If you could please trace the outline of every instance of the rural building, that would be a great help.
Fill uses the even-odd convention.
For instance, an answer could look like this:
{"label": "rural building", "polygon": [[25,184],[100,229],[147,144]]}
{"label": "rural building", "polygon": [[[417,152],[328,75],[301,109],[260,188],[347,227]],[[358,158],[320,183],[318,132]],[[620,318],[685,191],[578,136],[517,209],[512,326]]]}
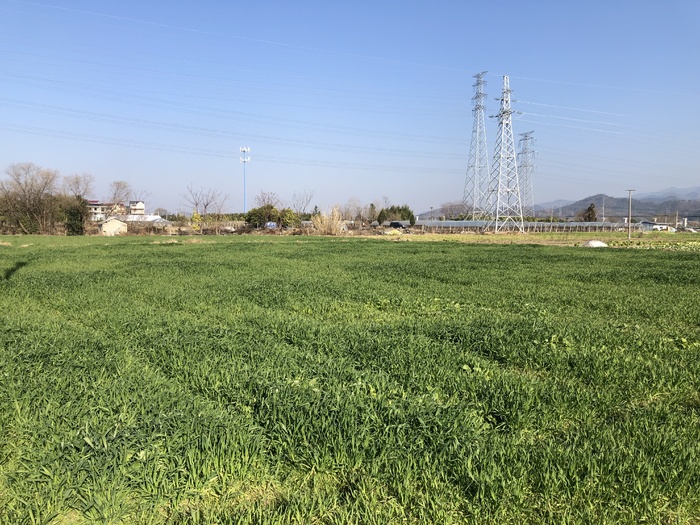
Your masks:
{"label": "rural building", "polygon": [[96,200],[88,200],[88,207],[89,217],[91,221],[104,221],[108,216],[115,215],[120,215],[126,213],[126,207],[120,203],[106,203]]}
{"label": "rural building", "polygon": [[655,221],[642,221],[641,224],[644,231],[660,231],[675,232],[677,228],[668,223],[660,223]]}
{"label": "rural building", "polygon": [[111,217],[106,220],[99,223],[98,228],[101,235],[107,236],[111,236],[122,235],[127,233],[127,224],[120,220],[115,217]]}
{"label": "rural building", "polygon": [[158,215],[130,214],[117,217],[127,225],[129,233],[164,233],[173,224],[165,219],[164,219]]}
{"label": "rural building", "polygon": [[170,225],[172,223],[164,219],[158,215],[134,214],[130,214],[126,215],[122,215],[117,218],[127,223],[160,224],[166,225]]}
{"label": "rural building", "polygon": [[145,215],[145,203],[142,201],[129,201],[129,215]]}

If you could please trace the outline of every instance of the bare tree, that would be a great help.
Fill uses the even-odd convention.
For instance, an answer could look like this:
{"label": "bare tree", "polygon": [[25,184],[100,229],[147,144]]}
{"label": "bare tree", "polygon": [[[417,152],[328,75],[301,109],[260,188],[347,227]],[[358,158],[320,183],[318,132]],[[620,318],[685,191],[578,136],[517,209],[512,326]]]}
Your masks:
{"label": "bare tree", "polygon": [[346,203],[342,205],[338,204],[334,207],[340,214],[341,220],[346,221],[352,220],[353,207],[350,202],[346,202]]}
{"label": "bare tree", "polygon": [[201,216],[204,222],[208,214],[222,209],[224,203],[228,197],[219,190],[208,188],[201,188],[197,189],[189,185],[186,192],[182,197],[195,213]]}
{"label": "bare tree", "polygon": [[140,189],[138,190],[132,190],[130,197],[130,200],[145,202],[148,198],[152,196],[151,192],[146,190]]}
{"label": "bare tree", "polygon": [[183,198],[190,207],[196,212],[200,214],[205,215],[210,212],[213,207],[223,198],[225,198],[220,190],[208,188],[201,188],[197,189],[190,185],[188,185],[186,193],[182,195]]}
{"label": "bare tree", "polygon": [[282,202],[279,196],[274,192],[269,192],[261,191],[254,199],[256,207],[271,206],[278,209],[282,206]]}
{"label": "bare tree", "polygon": [[377,220],[378,215],[382,208],[382,203],[379,199],[375,199],[366,207],[364,215],[370,223]]}
{"label": "bare tree", "polygon": [[298,193],[294,191],[292,198],[292,210],[300,217],[307,213],[307,209],[310,203],[313,198],[315,191],[307,188],[302,191]]}
{"label": "bare tree", "polygon": [[365,208],[362,204],[360,200],[355,198],[351,199],[352,205],[352,220],[359,222],[359,227],[363,226],[362,225],[362,221],[367,218],[364,213]]}
{"label": "bare tree", "polygon": [[215,218],[213,226],[214,226],[216,235],[220,234],[224,219],[224,207],[226,202],[228,198],[228,194],[222,194],[218,200],[214,203],[212,207]]}
{"label": "bare tree", "polygon": [[55,219],[55,200],[54,195],[59,175],[58,171],[43,168],[32,163],[16,163],[9,166],[6,171],[9,179],[0,181],[0,196],[6,216],[25,234],[36,233],[49,233]]}
{"label": "bare tree", "polygon": [[133,192],[131,187],[129,183],[125,181],[115,181],[110,184],[109,197],[110,203],[122,203],[127,202],[130,198]]}
{"label": "bare tree", "polygon": [[59,206],[67,235],[84,235],[85,231],[85,227],[90,215],[87,198],[91,195],[93,190],[94,178],[91,174],[84,173],[64,177],[62,187],[63,195],[58,196]]}
{"label": "bare tree", "polygon": [[364,206],[362,211],[362,215],[363,219],[371,223],[376,217],[377,212],[376,207],[373,203]]}
{"label": "bare tree", "polygon": [[80,175],[77,174],[63,177],[63,190],[66,194],[77,198],[78,197],[85,199],[91,195],[93,190],[94,178],[91,174],[85,174]]}
{"label": "bare tree", "polygon": [[340,209],[341,213],[344,220],[349,221],[354,221],[359,218],[362,214],[362,206],[360,201],[356,198],[352,196]]}
{"label": "bare tree", "polygon": [[111,205],[105,214],[105,220],[118,212],[122,206],[128,205],[128,202],[132,194],[132,189],[128,182],[124,181],[114,181],[110,184],[109,195],[105,202]]}
{"label": "bare tree", "polygon": [[160,207],[159,207],[154,210],[154,214],[162,217],[166,217],[168,214],[168,210],[164,208]]}

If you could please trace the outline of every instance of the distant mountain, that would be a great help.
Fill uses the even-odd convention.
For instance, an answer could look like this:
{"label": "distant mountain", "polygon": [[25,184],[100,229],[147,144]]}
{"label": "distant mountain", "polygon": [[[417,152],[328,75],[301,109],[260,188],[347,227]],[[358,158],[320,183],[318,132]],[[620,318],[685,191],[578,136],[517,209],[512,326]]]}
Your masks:
{"label": "distant mountain", "polygon": [[573,203],[575,201],[560,199],[552,201],[537,204],[536,203],[534,207],[536,212],[539,211],[545,211],[559,208]]}
{"label": "distant mountain", "polygon": [[[677,213],[682,217],[700,217],[700,199],[689,200],[673,199],[658,202],[632,198],[632,215],[637,218],[642,217],[666,222]],[[628,213],[628,197],[614,198],[600,193],[554,209],[554,216],[573,218],[585,211],[590,204],[594,204],[600,221],[603,217],[603,213],[606,219],[614,220],[626,217]],[[551,211],[551,207],[549,211],[545,209],[537,213],[538,216],[547,216]]]}
{"label": "distant mountain", "polygon": [[695,200],[700,199],[700,186],[696,187],[684,188],[677,188],[673,187],[664,189],[651,193],[641,193],[636,195],[636,199],[658,203],[677,200]]}
{"label": "distant mountain", "polygon": [[[633,194],[632,205],[632,216],[637,219],[656,219],[660,222],[669,222],[678,213],[679,218],[688,218],[692,220],[700,220],[700,187],[682,189],[670,188],[655,193]],[[627,217],[628,211],[628,197],[613,197],[603,194],[596,194],[577,201],[561,199],[535,204],[535,216],[540,217],[549,217],[553,213],[554,217],[574,219],[588,208],[591,203],[595,205],[599,221],[603,219],[614,221]],[[445,216],[452,217],[459,215],[463,210],[458,202],[448,205],[417,214],[417,217],[423,220]]]}

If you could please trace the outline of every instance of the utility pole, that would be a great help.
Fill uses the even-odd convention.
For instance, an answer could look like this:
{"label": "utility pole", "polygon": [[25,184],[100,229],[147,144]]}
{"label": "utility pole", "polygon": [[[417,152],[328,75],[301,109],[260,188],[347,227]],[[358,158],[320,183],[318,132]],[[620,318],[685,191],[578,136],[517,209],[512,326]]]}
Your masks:
{"label": "utility pole", "polygon": [[630,190],[628,188],[628,221],[627,219],[628,225],[628,240],[632,239],[631,238],[631,229],[632,207],[632,199],[631,194],[636,190]]}
{"label": "utility pole", "polygon": [[487,71],[473,75],[476,80],[474,86],[476,94],[472,97],[473,105],[473,125],[467,173],[464,190],[463,203],[466,213],[471,216],[472,220],[484,219],[488,207],[485,201],[489,174],[488,155],[484,119],[484,99],[486,95],[483,90],[486,82],[483,78]]}
{"label": "utility pole", "polygon": [[246,164],[250,161],[250,157],[247,155],[250,151],[250,147],[240,147],[240,152],[244,155],[240,158],[240,162],[243,163],[243,214],[247,213],[246,200]]}
{"label": "utility pole", "polygon": [[554,231],[553,230],[553,206],[551,207],[550,222],[550,232]]}
{"label": "utility pole", "polygon": [[498,232],[502,230],[513,229],[525,234],[521,196],[512,126],[511,93],[509,86],[509,78],[506,74],[503,78],[503,86],[499,113],[495,117],[499,118],[499,132],[497,137],[491,175],[488,192],[488,201],[494,204],[487,229],[493,223],[493,231]]}

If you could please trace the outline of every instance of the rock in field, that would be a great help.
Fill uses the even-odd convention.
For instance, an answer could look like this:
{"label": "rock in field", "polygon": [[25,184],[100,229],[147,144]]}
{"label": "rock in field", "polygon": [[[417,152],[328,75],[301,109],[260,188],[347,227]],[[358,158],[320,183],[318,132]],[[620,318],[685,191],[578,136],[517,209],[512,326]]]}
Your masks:
{"label": "rock in field", "polygon": [[582,247],[596,248],[603,247],[607,247],[609,246],[605,243],[601,241],[597,240],[591,240],[582,244]]}

